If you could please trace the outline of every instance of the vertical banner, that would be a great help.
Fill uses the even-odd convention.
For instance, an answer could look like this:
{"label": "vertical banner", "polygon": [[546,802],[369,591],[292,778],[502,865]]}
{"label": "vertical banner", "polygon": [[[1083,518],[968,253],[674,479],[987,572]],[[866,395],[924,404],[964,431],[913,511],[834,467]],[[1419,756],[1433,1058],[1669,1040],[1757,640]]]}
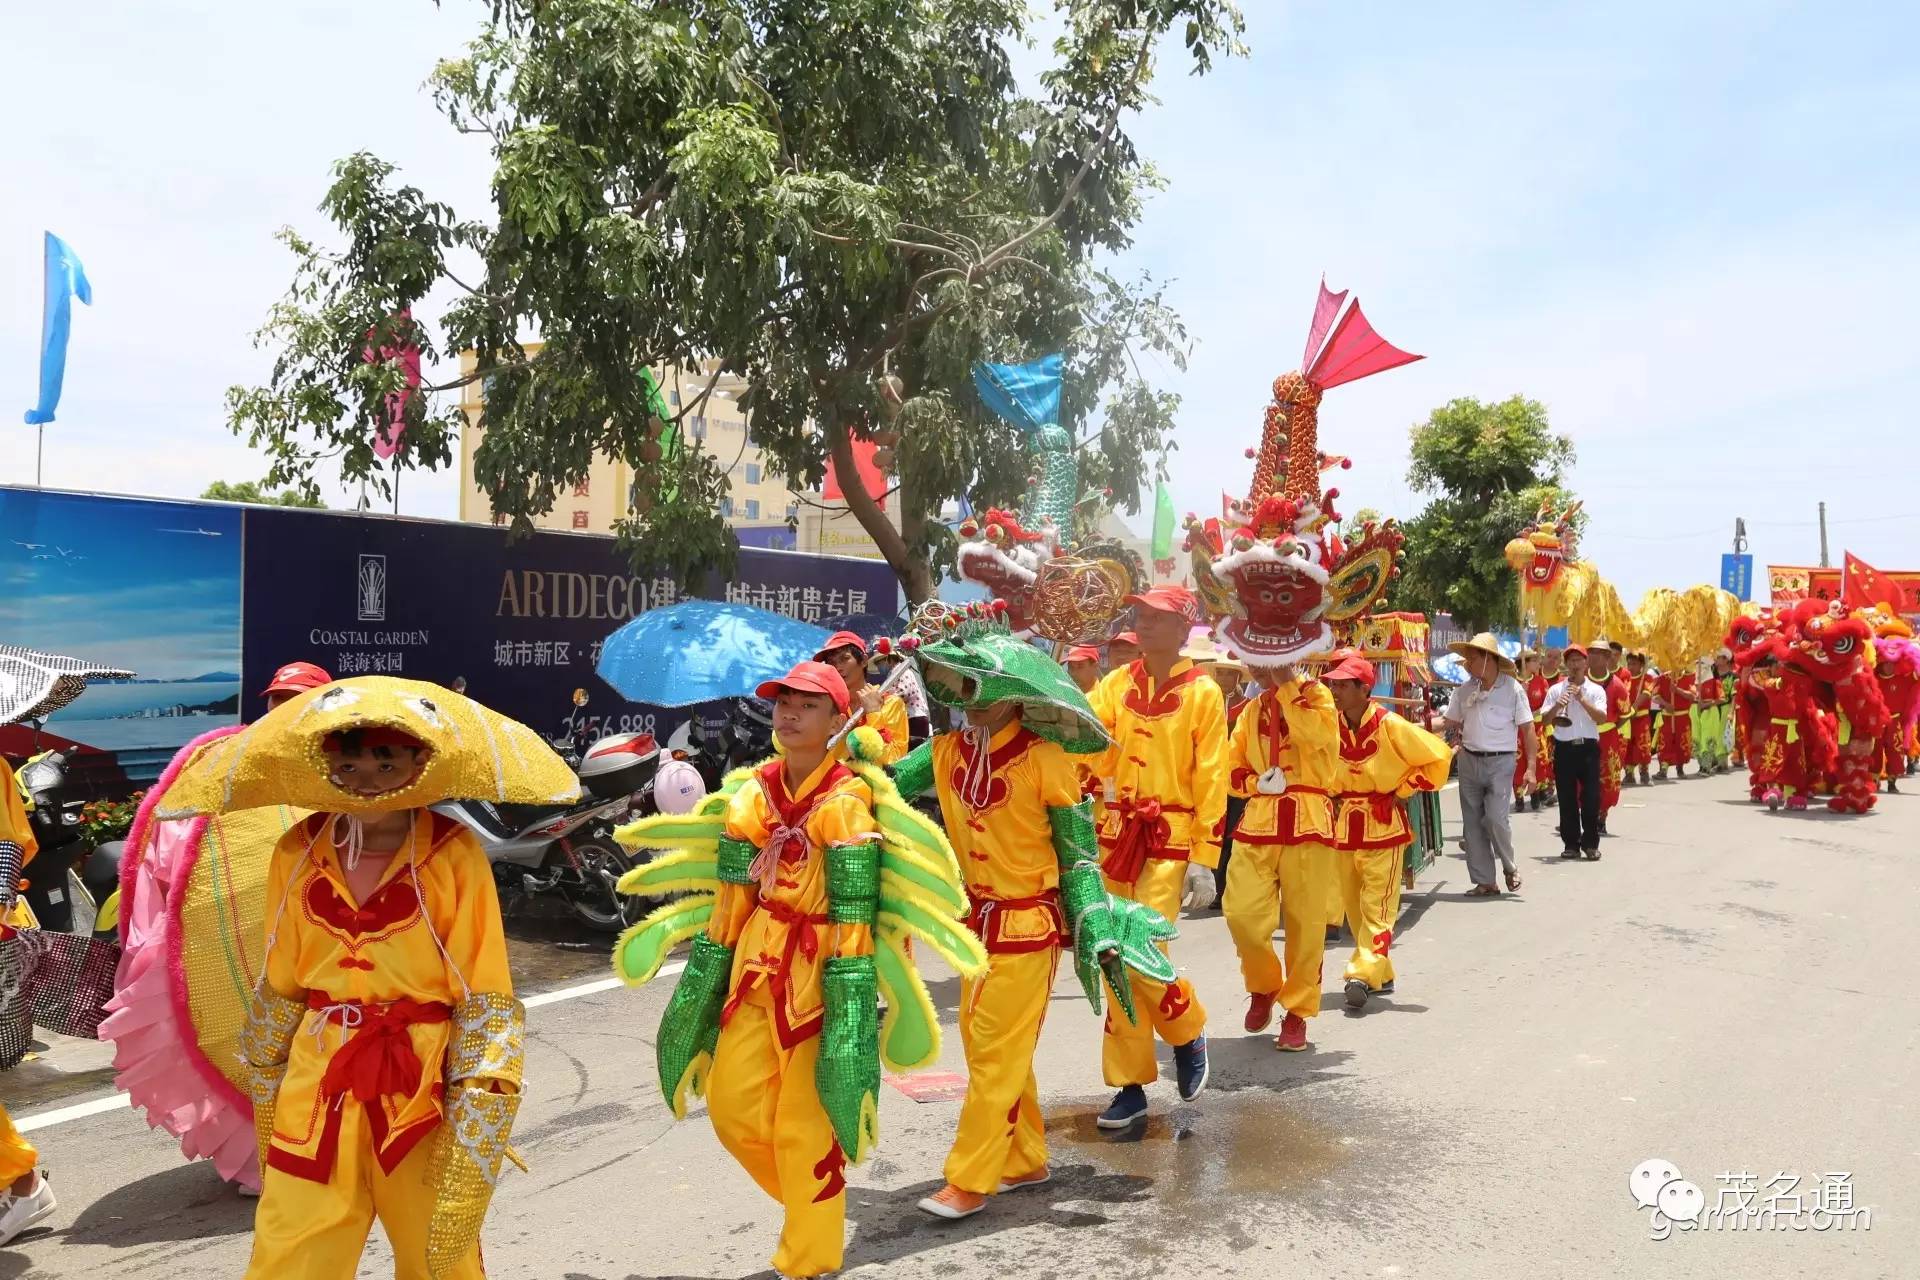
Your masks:
{"label": "vertical banner", "polygon": [[92,305],[91,287],[83,266],[71,247],[51,232],[46,232],[44,244],[44,281],[43,326],[37,405],[26,412],[24,420],[27,425],[41,425],[52,422],[62,393],[70,331],[72,300],[77,297],[83,304]]}
{"label": "vertical banner", "polygon": [[1752,598],[1753,555],[1749,554],[1724,553],[1721,558],[1720,587],[1744,603]]}

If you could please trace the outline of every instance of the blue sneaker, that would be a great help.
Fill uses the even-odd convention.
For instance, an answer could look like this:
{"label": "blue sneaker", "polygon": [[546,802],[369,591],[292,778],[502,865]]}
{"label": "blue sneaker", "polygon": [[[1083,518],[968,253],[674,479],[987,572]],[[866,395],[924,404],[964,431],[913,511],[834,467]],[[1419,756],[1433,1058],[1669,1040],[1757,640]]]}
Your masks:
{"label": "blue sneaker", "polygon": [[1144,1117],[1149,1109],[1143,1086],[1129,1085],[1122,1088],[1115,1096],[1109,1107],[1097,1117],[1097,1126],[1104,1129],[1125,1129]]}
{"label": "blue sneaker", "polygon": [[1179,1096],[1183,1101],[1192,1101],[1205,1089],[1209,1075],[1209,1065],[1206,1037],[1202,1035],[1187,1044],[1175,1048],[1176,1077]]}

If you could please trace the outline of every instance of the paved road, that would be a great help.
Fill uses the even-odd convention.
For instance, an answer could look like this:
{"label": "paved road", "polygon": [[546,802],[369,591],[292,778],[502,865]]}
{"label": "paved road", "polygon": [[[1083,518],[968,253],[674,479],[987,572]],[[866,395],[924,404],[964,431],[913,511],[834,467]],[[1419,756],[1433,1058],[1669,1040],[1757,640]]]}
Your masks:
{"label": "paved road", "polygon": [[[1526,884],[1517,898],[1464,900],[1464,864],[1449,857],[1408,897],[1401,923],[1399,997],[1347,1017],[1331,981],[1311,1052],[1285,1056],[1239,1030],[1242,1000],[1227,934],[1216,916],[1187,920],[1177,954],[1213,1010],[1214,1088],[1192,1105],[1160,1085],[1144,1132],[1111,1141],[1090,1122],[1108,1096],[1097,1074],[1097,1024],[1063,974],[1039,1060],[1056,1180],[958,1226],[923,1218],[912,1202],[935,1187],[958,1105],[883,1088],[881,1154],[851,1175],[849,1274],[895,1277],[1309,1275],[1429,1277],[1912,1276],[1920,1206],[1916,1063],[1920,1023],[1906,978],[1915,917],[1920,798],[1892,797],[1867,819],[1762,814],[1747,807],[1739,775],[1629,790],[1600,864],[1561,863],[1546,814],[1518,818]],[[563,995],[531,1011],[530,1095],[516,1137],[534,1171],[505,1180],[486,1238],[495,1277],[767,1277],[777,1213],[722,1153],[700,1113],[674,1125],[652,1079],[650,1038],[667,991],[571,990],[601,976],[597,955],[555,947],[551,929],[520,944],[526,987]],[[118,1108],[37,1129],[63,1203],[51,1227],[0,1253],[0,1277],[239,1276],[253,1209],[130,1112]],[[1787,1225],[1653,1236],[1654,1214],[1631,1203],[1628,1172],[1650,1156],[1669,1160],[1714,1203],[1721,1173],[1746,1172]],[[33,1116],[101,1096],[101,1046],[67,1042],[1,1081],[16,1112]],[[1870,1228],[1849,1230],[1791,1211],[1779,1173],[1794,1173],[1810,1210],[1817,1174],[1850,1173],[1855,1204],[1873,1207]],[[958,985],[949,977],[933,990],[950,1021]],[[377,1243],[360,1274],[392,1274]],[[963,1070],[954,1034],[942,1070]]]}

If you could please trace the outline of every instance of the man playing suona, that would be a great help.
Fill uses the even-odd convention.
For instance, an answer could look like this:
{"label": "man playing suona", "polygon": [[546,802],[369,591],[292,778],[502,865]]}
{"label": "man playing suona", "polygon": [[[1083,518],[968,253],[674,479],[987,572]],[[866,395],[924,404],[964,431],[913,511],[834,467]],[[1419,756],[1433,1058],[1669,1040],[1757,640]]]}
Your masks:
{"label": "man playing suona", "polygon": [[964,711],[966,728],[937,736],[900,762],[893,774],[904,795],[934,789],[966,883],[971,908],[968,923],[989,955],[988,971],[962,983],[958,1016],[968,1070],[967,1090],[941,1190],[919,1202],[922,1211],[955,1220],[980,1212],[992,1195],[1041,1184],[1049,1179],[1045,1133],[1033,1063],[1061,950],[1068,949],[1095,1013],[1102,1011],[1102,976],[1112,980],[1123,1018],[1134,1020],[1128,967],[1164,984],[1176,977],[1172,964],[1154,943],[1175,933],[1169,922],[1139,904],[1111,898],[1101,881],[1091,811],[1071,756],[1103,751],[1108,741],[1099,720],[1060,667],[1031,646],[990,625],[969,624],[957,635],[917,650],[933,698]]}
{"label": "man playing suona", "polygon": [[1345,972],[1345,999],[1350,1008],[1363,1008],[1372,995],[1392,993],[1395,975],[1390,953],[1401,893],[1405,849],[1414,839],[1402,800],[1416,792],[1438,790],[1447,780],[1452,751],[1443,740],[1372,702],[1371,691],[1377,678],[1373,665],[1361,656],[1349,656],[1328,671],[1324,677],[1337,710],[1338,736],[1328,787],[1335,797],[1335,839],[1347,924],[1356,941]]}
{"label": "man playing suona", "polygon": [[[1180,655],[1200,612],[1197,598],[1185,587],[1161,586],[1127,599],[1134,606],[1142,656],[1129,666],[1109,673],[1090,701],[1114,741],[1099,775],[1102,866],[1109,890],[1174,919],[1184,894],[1198,901],[1211,901],[1227,798],[1226,717],[1221,687]],[[1205,1011],[1185,977],[1166,985],[1137,973],[1131,977],[1137,1024],[1108,1010],[1103,1052],[1104,1077],[1120,1090],[1097,1122],[1104,1128],[1127,1128],[1147,1112],[1145,1086],[1159,1077],[1153,1035],[1174,1046],[1178,1094],[1190,1101],[1204,1089],[1208,1075]]]}
{"label": "man playing suona", "polygon": [[860,708],[863,722],[878,733],[884,745],[882,764],[890,764],[905,756],[910,748],[910,714],[904,698],[897,694],[884,692],[867,680],[868,648],[866,642],[853,632],[843,631],[833,634],[814,660],[830,666],[841,676],[846,688],[850,708]]}

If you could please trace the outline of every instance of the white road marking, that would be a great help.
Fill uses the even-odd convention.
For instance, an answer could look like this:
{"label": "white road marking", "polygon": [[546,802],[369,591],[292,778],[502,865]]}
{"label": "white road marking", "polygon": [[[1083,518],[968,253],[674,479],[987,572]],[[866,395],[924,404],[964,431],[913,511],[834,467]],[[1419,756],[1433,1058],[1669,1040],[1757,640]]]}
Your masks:
{"label": "white road marking", "polygon": [[[110,1095],[63,1107],[18,1118],[15,1129],[23,1134],[129,1107],[132,1101],[124,1092]],[[523,1003],[529,1009],[613,990],[623,985],[620,979],[610,977],[538,994],[527,998]],[[686,961],[675,961],[662,966],[659,977],[675,976],[684,970]]]}

